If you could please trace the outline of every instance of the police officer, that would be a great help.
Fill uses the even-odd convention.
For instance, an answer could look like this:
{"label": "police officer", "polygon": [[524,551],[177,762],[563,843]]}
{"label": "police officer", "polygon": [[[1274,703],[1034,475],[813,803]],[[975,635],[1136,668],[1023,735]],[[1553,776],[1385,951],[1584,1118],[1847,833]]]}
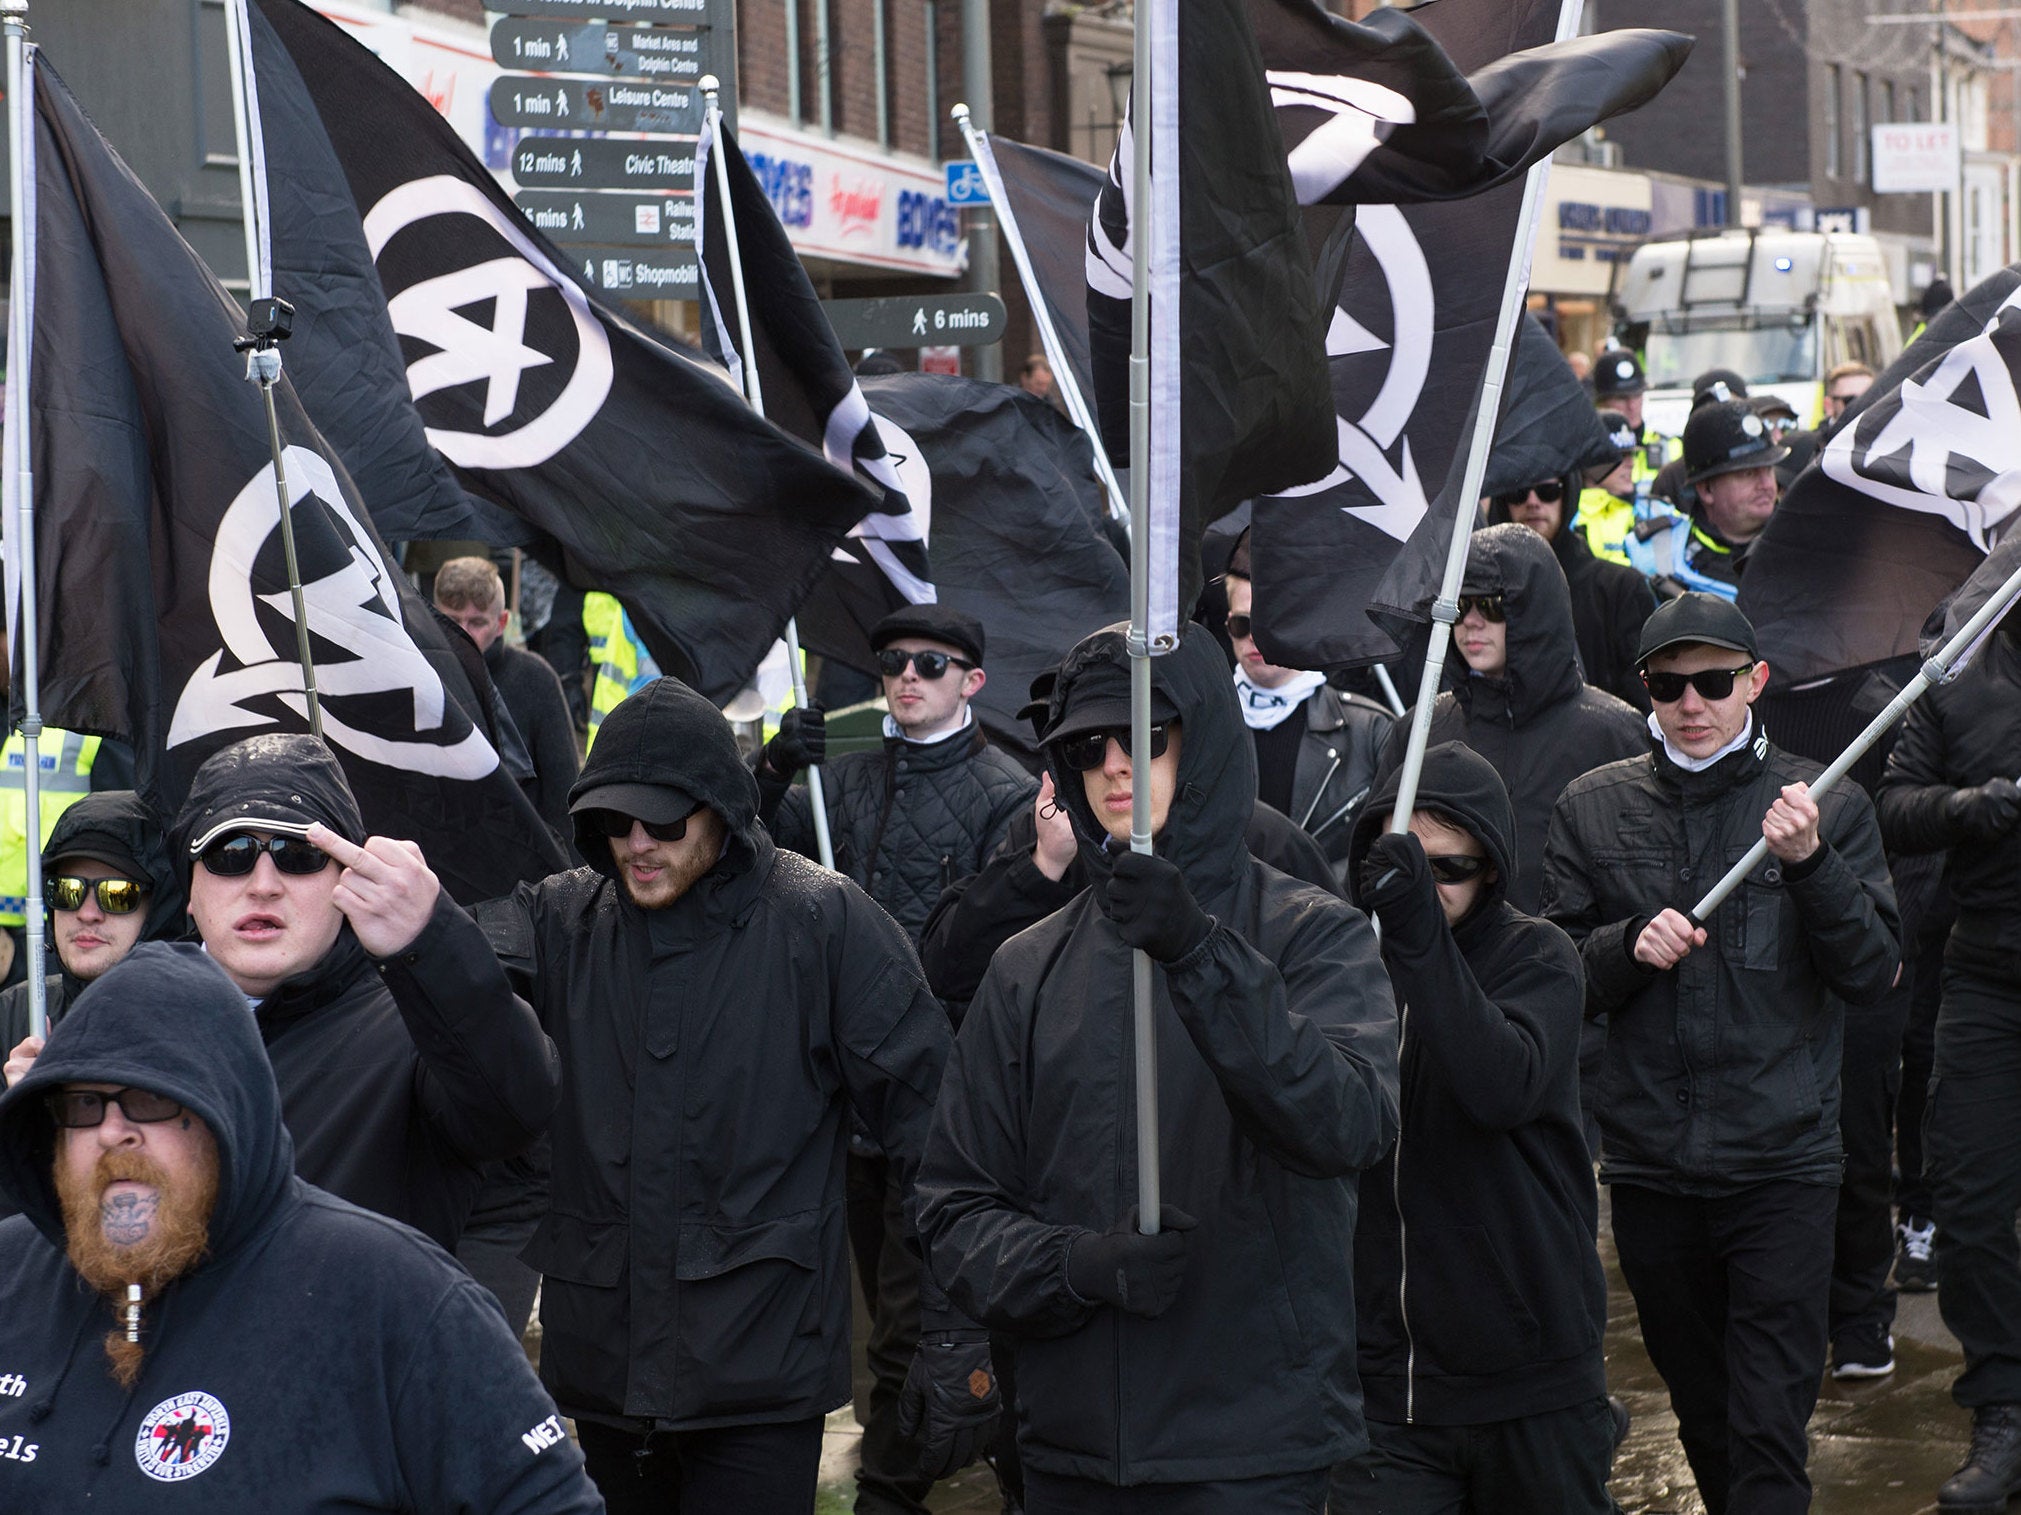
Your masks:
{"label": "police officer", "polygon": [[1588,470],[1578,501],[1573,526],[1582,534],[1594,557],[1626,564],[1625,545],[1646,502],[1639,502],[1635,471],[1640,455],[1635,428],[1621,410],[1603,405],[1597,413],[1619,455],[1615,463]]}
{"label": "police officer", "polygon": [[1670,599],[1688,590],[1706,591],[1734,600],[1746,552],[1766,525],[1779,498],[1774,465],[1786,458],[1789,449],[1777,442],[1747,399],[1735,399],[1704,404],[1687,421],[1684,438],[1687,478],[1697,496],[1688,514],[1655,515],[1640,523],[1627,545],[1629,563],[1651,578],[1659,599]]}
{"label": "police officer", "polygon": [[1592,373],[1594,398],[1598,407],[1619,411],[1633,431],[1635,453],[1632,476],[1639,497],[1646,498],[1657,473],[1675,452],[1674,440],[1645,426],[1643,412],[1644,396],[1649,386],[1641,363],[1634,353],[1622,347],[1602,351]]}

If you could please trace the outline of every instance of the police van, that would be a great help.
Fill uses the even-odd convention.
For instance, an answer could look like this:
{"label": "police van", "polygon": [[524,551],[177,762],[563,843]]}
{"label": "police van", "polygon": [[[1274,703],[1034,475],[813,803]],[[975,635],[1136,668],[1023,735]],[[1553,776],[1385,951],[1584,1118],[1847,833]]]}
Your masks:
{"label": "police van", "polygon": [[1622,343],[1643,353],[1649,390],[1644,403],[1644,425],[1668,436],[1680,436],[1690,407],[1692,378],[1714,367],[1733,369],[1746,380],[1750,395],[1773,393],[1787,400],[1805,426],[1821,419],[1823,377],[1840,363],[1858,361],[1879,372],[1902,350],[1901,328],[1882,251],[1871,235],[1762,228],[1703,232],[1644,243],[1615,268],[1611,306]]}

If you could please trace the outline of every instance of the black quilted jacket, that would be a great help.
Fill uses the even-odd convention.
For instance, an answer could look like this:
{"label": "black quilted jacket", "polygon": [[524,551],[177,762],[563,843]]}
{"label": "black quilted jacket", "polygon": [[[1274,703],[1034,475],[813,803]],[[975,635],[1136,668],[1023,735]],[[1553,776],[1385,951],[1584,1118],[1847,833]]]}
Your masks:
{"label": "black quilted jacket", "polygon": [[[881,751],[854,753],[822,765],[836,869],[851,878],[899,922],[916,945],[929,914],[945,886],[978,873],[1002,841],[1013,817],[1032,806],[1039,783],[1013,759],[988,745],[978,725],[931,743],[915,744],[888,737]],[[762,813],[778,845],[810,857],[818,856],[810,805],[805,787],[795,786],[773,796],[761,775]]]}

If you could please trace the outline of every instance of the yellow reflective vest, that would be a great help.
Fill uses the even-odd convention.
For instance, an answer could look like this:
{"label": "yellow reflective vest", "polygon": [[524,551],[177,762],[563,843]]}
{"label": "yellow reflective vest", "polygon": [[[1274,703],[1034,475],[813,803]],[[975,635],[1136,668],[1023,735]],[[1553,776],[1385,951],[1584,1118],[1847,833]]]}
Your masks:
{"label": "yellow reflective vest", "polygon": [[[28,855],[26,775],[27,742],[17,730],[0,750],[0,925],[11,928],[25,925]],[[40,836],[45,842],[62,813],[91,789],[90,773],[103,739],[45,726],[38,743]]]}
{"label": "yellow reflective vest", "polygon": [[586,749],[593,745],[602,721],[637,686],[640,670],[640,649],[625,622],[624,612],[616,597],[595,590],[585,595],[582,617],[594,676],[591,690]]}

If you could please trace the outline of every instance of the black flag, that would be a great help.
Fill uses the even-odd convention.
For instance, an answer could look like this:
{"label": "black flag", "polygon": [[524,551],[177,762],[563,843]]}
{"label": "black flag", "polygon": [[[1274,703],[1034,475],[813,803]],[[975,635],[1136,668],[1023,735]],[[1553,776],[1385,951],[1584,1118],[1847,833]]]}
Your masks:
{"label": "black flag", "polygon": [[[28,386],[36,506],[37,598],[43,716],[62,727],[123,737],[136,747],[142,790],[161,813],[172,813],[202,759],[246,735],[308,728],[264,407],[233,348],[244,315],[35,54],[35,122],[28,174],[34,276],[26,300],[33,350],[10,377]],[[388,556],[350,482],[284,380],[276,389],[289,498],[326,732],[373,831],[417,840],[455,898],[488,898],[564,865],[544,826],[469,713],[478,704],[435,618]]]}
{"label": "black flag", "polygon": [[863,388],[915,508],[931,516],[930,544],[942,603],[977,617],[986,629],[988,681],[975,704],[997,742],[1031,754],[1032,729],[1017,717],[1033,677],[1054,666],[1081,636],[1128,616],[1128,569],[1103,532],[1104,507],[1089,440],[1046,403],[1015,387],[950,376],[908,373],[864,379]]}
{"label": "black flag", "polygon": [[1087,332],[1086,233],[1095,202],[1106,179],[1102,171],[1079,159],[989,133],[981,138],[977,156],[990,178],[992,202],[1001,197],[1017,224],[1038,286],[1037,298],[1045,305],[1061,349],[1055,368],[1065,366],[1084,401],[1093,398]]}
{"label": "black flag", "polygon": [[2013,533],[2021,506],[2021,264],[1983,281],[1943,311],[1871,386],[1792,485],[1749,554],[1738,601],[1754,622],[1778,687],[1914,653],[1924,618],[1971,574],[1990,550]]}
{"label": "black flag", "polygon": [[[1391,201],[1355,205],[1351,241],[1336,233],[1328,251],[1347,249],[1328,341],[1339,456],[1332,473],[1303,489],[1257,500],[1251,544],[1257,591],[1257,638],[1267,655],[1287,666],[1336,669],[1388,658],[1427,616],[1457,512],[1467,449],[1519,219],[1523,170],[1576,133],[1653,96],[1689,55],[1690,39],[1666,32],[1615,32],[1555,45],[1556,0],[1445,0],[1409,14],[1382,9],[1361,25],[1392,33],[1419,71],[1418,126],[1389,128],[1382,118],[1396,106],[1340,70],[1369,54],[1363,42],[1329,52],[1308,44],[1315,29],[1347,37],[1354,25],[1329,17],[1259,32],[1293,158],[1307,161],[1301,192],[1335,200],[1381,188]],[[1419,40],[1427,37],[1465,77],[1470,107],[1456,101]],[[1284,16],[1317,8],[1294,0],[1257,0]]]}
{"label": "black flag", "polygon": [[[756,416],[700,355],[635,328],[586,293],[565,256],[530,225],[432,106],[360,44],[296,0],[257,0],[252,22],[271,197],[276,204],[317,204],[324,214],[274,222],[275,289],[302,313],[287,358],[311,415],[337,417],[360,383],[383,383],[388,351],[396,350],[429,440],[466,488],[523,518],[574,582],[618,595],[660,665],[720,701],[740,688],[875,496],[812,450]],[[332,441],[347,460],[370,443],[332,423]]]}
{"label": "black flag", "polygon": [[1615,462],[1618,453],[1591,399],[1556,344],[1533,314],[1520,321],[1503,404],[1481,490],[1483,497],[1513,491],[1535,482],[1563,477],[1585,469]]}
{"label": "black flag", "polygon": [[[766,417],[824,453],[832,464],[856,472],[883,503],[851,532],[856,541],[837,551],[830,571],[799,610],[799,628],[807,646],[867,671],[871,666],[868,631],[883,615],[905,604],[932,602],[936,596],[926,556],[924,515],[913,511],[840,343],[769,199],[726,126],[719,145],[706,122],[694,158],[704,348],[743,386],[745,363],[755,363]],[[730,212],[723,213],[716,170],[718,153],[729,184]],[[736,300],[738,269],[730,254],[733,229],[746,303],[741,315]],[[745,352],[744,316],[749,320],[750,353]]]}

